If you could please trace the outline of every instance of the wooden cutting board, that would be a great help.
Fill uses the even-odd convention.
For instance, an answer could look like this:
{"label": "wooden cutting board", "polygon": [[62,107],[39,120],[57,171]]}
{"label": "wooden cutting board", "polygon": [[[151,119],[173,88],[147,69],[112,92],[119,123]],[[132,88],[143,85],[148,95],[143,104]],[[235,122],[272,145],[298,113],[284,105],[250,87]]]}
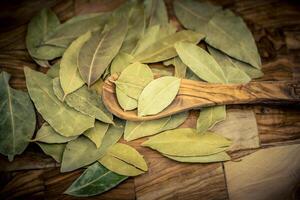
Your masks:
{"label": "wooden cutting board", "polygon": [[[207,200],[218,199],[300,199],[300,163],[299,159],[300,147],[300,106],[241,106],[228,106],[228,119],[224,122],[230,125],[230,131],[222,130],[222,123],[214,128],[225,136],[233,138],[235,144],[231,152],[233,160],[225,163],[205,164],[193,164],[179,163],[163,157],[158,153],[149,149],[140,147],[140,143],[146,139],[135,140],[129,143],[144,155],[149,167],[149,172],[143,175],[129,179],[110,191],[89,199],[203,199]],[[244,18],[254,35],[263,63],[263,71],[265,75],[258,81],[300,80],[300,4],[293,1],[268,0],[264,1],[213,0],[212,2],[230,9]],[[14,88],[26,90],[23,70],[25,66],[41,71],[47,70],[37,66],[32,60],[26,51],[25,42],[27,23],[36,12],[45,7],[51,7],[58,15],[60,19],[64,21],[75,15],[97,11],[107,11],[115,8],[123,2],[123,0],[103,0],[99,1],[81,0],[43,0],[27,1],[17,0],[12,2],[6,1],[0,3],[0,71],[4,70],[12,74],[11,84]],[[59,173],[59,164],[49,157],[43,154],[36,145],[31,144],[23,155],[17,156],[14,162],[9,163],[5,157],[0,156],[0,199],[11,199],[15,198],[28,199],[77,199],[61,193],[80,175],[83,170],[77,170],[73,172],[63,174]],[[182,127],[195,127],[198,111],[192,111]],[[171,0],[166,1],[172,22],[179,26],[173,14]],[[234,120],[243,120],[248,126],[235,126]],[[277,192],[263,192],[273,190]]]}

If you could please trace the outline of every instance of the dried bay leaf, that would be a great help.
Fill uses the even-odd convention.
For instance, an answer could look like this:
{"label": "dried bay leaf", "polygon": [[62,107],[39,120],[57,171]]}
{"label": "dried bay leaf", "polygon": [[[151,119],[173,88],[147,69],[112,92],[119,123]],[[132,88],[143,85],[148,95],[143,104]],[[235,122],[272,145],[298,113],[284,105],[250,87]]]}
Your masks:
{"label": "dried bay leaf", "polygon": [[231,143],[229,140],[219,135],[209,132],[202,134],[197,133],[196,129],[186,128],[180,128],[182,129],[169,130],[152,137],[142,144],[142,146],[146,146],[156,150],[164,154],[176,156],[204,156],[218,153],[226,150]]}
{"label": "dried bay leaf", "polygon": [[180,82],[181,82],[179,78],[169,76],[165,76],[154,80],[149,83],[144,89],[141,94],[138,101],[138,116],[154,115],[160,112],[169,105],[173,101],[177,94],[180,86]]}
{"label": "dried bay leaf", "polygon": [[121,90],[117,87],[116,88],[116,94],[118,101],[119,105],[124,109],[124,111],[132,110],[136,108],[137,108],[138,102],[136,99],[132,98],[127,95]]}
{"label": "dried bay leaf", "polygon": [[47,75],[52,78],[59,77],[60,66],[60,62],[56,62],[55,64],[51,66],[51,68],[47,71]]}
{"label": "dried bay leaf", "polygon": [[64,152],[63,157],[61,168],[61,172],[66,172],[74,170],[90,164],[94,162],[104,156],[108,148],[112,145],[118,142],[121,137],[123,133],[123,128],[121,128],[122,124],[118,123],[117,122],[117,126],[110,125],[109,129],[103,138],[100,148],[96,148],[92,141],[85,137],[81,136],[75,140],[68,142],[68,143]]}
{"label": "dried bay leaf", "polygon": [[213,155],[201,156],[194,157],[190,156],[176,156],[164,155],[164,156],[176,161],[180,162],[191,163],[211,163],[216,162],[227,161],[231,159],[229,155],[225,152],[219,152],[221,153],[211,154]]}
{"label": "dried bay leaf", "polygon": [[175,44],[175,46],[176,50],[180,58],[183,62],[186,65],[200,78],[208,82],[213,83],[226,83],[226,78],[224,73],[222,69],[214,59],[211,55],[209,55],[206,51],[194,44],[185,42],[179,42]]}
{"label": "dried bay leaf", "polygon": [[55,14],[51,10],[47,9],[42,9],[37,15],[32,18],[28,25],[27,33],[26,38],[26,46],[29,53],[37,63],[43,62],[40,60],[50,60],[58,57],[61,56],[65,49],[61,47],[51,46],[45,45],[47,46],[43,46],[44,39],[47,37],[47,34],[53,32],[60,24],[59,20]]}
{"label": "dried bay leaf", "polygon": [[60,66],[60,70],[59,74],[61,86],[64,92],[64,96],[63,99],[64,99],[66,95],[73,92],[85,84],[81,77],[79,73],[78,68],[79,52],[81,48],[84,44],[91,36],[91,32],[87,32],[73,41],[69,47],[66,50],[61,60]]}
{"label": "dried bay leaf", "polygon": [[206,34],[205,27],[206,25],[209,21],[216,13],[220,12],[222,8],[219,6],[215,6],[209,3],[205,2],[200,2],[192,0],[175,0],[173,6],[174,4],[174,9],[176,17],[177,17],[180,22],[185,28],[189,29]]}
{"label": "dried bay leaf", "polygon": [[172,65],[174,66],[175,71],[174,76],[180,78],[185,78],[186,74],[187,67],[181,60],[178,56],[175,57],[169,60],[163,62],[163,64],[167,66]]}
{"label": "dried bay leaf", "polygon": [[55,143],[64,143],[68,142],[77,138],[77,136],[66,137],[61,135],[54,130],[48,123],[44,123],[41,128],[40,128],[36,134],[35,138],[32,140],[30,141],[36,142],[40,142],[52,144]]}
{"label": "dried bay leaf", "polygon": [[112,74],[116,73],[120,73],[130,64],[132,59],[133,59],[133,56],[129,54],[123,52],[119,52],[115,58],[113,60],[110,67],[110,73]]}
{"label": "dried bay leaf", "polygon": [[261,67],[261,63],[260,56],[257,49],[255,41],[252,34],[243,20],[243,19],[235,15],[229,10],[225,10],[225,11],[217,13],[207,24],[206,29],[207,34],[205,40],[208,44],[215,48],[220,50],[230,56],[247,63],[258,69],[262,68]]}
{"label": "dried bay leaf", "polygon": [[199,133],[203,133],[210,129],[211,128],[217,123],[221,121],[225,120],[226,116],[226,106],[222,106],[224,105],[220,106],[215,106],[201,109],[200,115],[199,116],[197,120],[197,132]]}
{"label": "dried bay leaf", "polygon": [[64,23],[56,27],[56,29],[47,35],[44,40],[44,44],[51,46],[55,46],[60,47],[67,48],[71,42],[81,35],[89,31],[97,30],[102,28],[109,18],[110,17],[110,13],[91,13],[93,14],[88,14],[76,16],[72,18]]}
{"label": "dried bay leaf", "polygon": [[173,45],[177,42],[188,42],[196,44],[204,37],[202,34],[188,30],[183,30],[178,32],[177,32],[161,39],[152,44],[146,49],[139,53],[134,55],[134,57],[135,57],[133,61],[138,61],[144,63],[150,63],[163,61],[174,57],[178,54],[177,53]]}
{"label": "dried bay leaf", "polygon": [[[73,108],[79,112],[91,117],[95,118],[103,122],[112,124],[114,122],[112,121],[113,117],[112,114],[107,110],[102,101],[101,96],[100,96],[93,90],[89,90],[85,85],[76,91],[66,96],[65,101],[67,105]],[[59,78],[55,78],[54,80],[53,78],[53,86],[54,92],[58,99],[63,100],[63,92],[61,87],[60,84]]]}
{"label": "dried bay leaf", "polygon": [[96,146],[98,149],[101,146],[103,139],[110,125],[102,122],[96,121],[94,127],[88,130],[83,134],[90,139]]}
{"label": "dried bay leaf", "polygon": [[176,128],[183,123],[186,119],[188,115],[188,112],[184,112],[178,114],[166,117],[159,119],[147,121],[134,122],[132,121],[127,121],[126,124],[124,132],[124,140],[129,141],[148,136],[156,134],[163,131],[172,129]]}
{"label": "dried bay leaf", "polygon": [[82,47],[79,53],[79,71],[84,81],[90,86],[97,81],[104,72],[118,52],[121,47],[127,31],[128,22],[127,19],[121,19],[117,25],[108,30],[100,31],[93,32],[91,37]]}
{"label": "dried bay leaf", "polygon": [[102,96],[102,91],[104,82],[103,79],[101,79],[101,78],[97,80],[90,88],[90,89],[94,91],[100,96]]}
{"label": "dried bay leaf", "polygon": [[155,25],[167,25],[168,23],[168,15],[166,7],[164,1],[158,0],[145,0],[144,3],[145,8],[145,12],[147,20],[148,27]]}
{"label": "dried bay leaf", "polygon": [[107,169],[97,162],[96,162],[90,166],[82,173],[80,177],[75,180],[72,184],[64,193],[70,195],[78,197],[87,197],[97,195],[109,190],[128,178],[127,176],[123,176],[115,173]]}
{"label": "dried bay leaf", "polygon": [[[25,72],[26,82],[29,94],[34,103],[37,110],[48,123],[60,134],[67,137],[79,135],[88,129],[94,126],[94,118],[84,115],[61,102],[55,95],[53,89],[52,83],[52,79],[46,75],[42,73],[34,71],[29,68],[25,67],[24,72]],[[72,125],[76,123],[76,126]]]}
{"label": "dried bay leaf", "polygon": [[118,174],[126,176],[136,176],[141,174],[145,172],[131,165],[126,163],[126,162],[115,157],[110,155],[111,154],[106,154],[100,159],[99,160],[100,163],[107,168],[112,171]]}
{"label": "dried bay leaf", "polygon": [[9,84],[10,75],[4,71],[0,73],[0,134],[0,153],[8,157],[9,161],[12,161],[15,155],[19,155],[25,150],[28,145],[31,138],[35,130],[36,120],[35,111],[32,103],[29,96],[26,92],[16,90],[10,87]]}
{"label": "dried bay leaf", "polygon": [[136,62],[136,63],[131,64],[126,68],[124,69],[119,77],[115,82],[116,87],[119,88],[115,91],[117,92],[120,90],[128,96],[137,100],[145,86],[154,79],[153,74],[151,70],[147,65]]}
{"label": "dried bay leaf", "polygon": [[37,145],[42,149],[45,154],[51,156],[56,162],[61,163],[64,150],[66,146],[66,144],[49,144],[40,142],[36,142]]}
{"label": "dried bay leaf", "polygon": [[[252,78],[258,78],[262,76],[263,76],[263,74],[261,70],[255,68],[248,64],[232,58],[220,51],[212,47],[208,46],[207,47],[209,51],[209,52],[219,64],[222,68],[225,73],[226,77],[227,75],[228,82],[233,83],[245,83],[249,82]],[[235,67],[235,70],[231,69]]]}

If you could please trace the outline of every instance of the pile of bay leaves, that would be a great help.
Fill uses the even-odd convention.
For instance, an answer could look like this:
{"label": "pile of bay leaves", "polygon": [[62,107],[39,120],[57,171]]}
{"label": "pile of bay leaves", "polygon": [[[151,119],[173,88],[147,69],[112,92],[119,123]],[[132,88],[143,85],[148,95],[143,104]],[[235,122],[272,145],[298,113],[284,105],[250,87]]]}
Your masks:
{"label": "pile of bay leaves", "polygon": [[[15,155],[21,154],[30,142],[34,142],[48,155],[52,156],[61,166],[61,172],[69,172],[83,167],[87,167],[83,173],[64,193],[80,197],[96,195],[111,189],[130,176],[136,176],[146,172],[148,168],[143,156],[131,146],[118,142],[122,136],[128,141],[148,136],[152,136],[142,144],[158,151],[166,157],[180,162],[203,163],[225,161],[230,159],[226,151],[232,142],[219,134],[208,131],[217,123],[226,118],[226,106],[218,106],[201,109],[196,128],[177,128],[187,119],[188,113],[184,112],[157,120],[139,122],[125,121],[113,116],[105,107],[101,98],[103,81],[112,74],[118,74],[119,78],[115,82],[117,99],[124,111],[137,109],[138,116],[155,115],[165,108],[174,100],[180,85],[180,79],[189,79],[214,83],[245,83],[262,76],[260,57],[253,36],[242,19],[229,10],[207,3],[201,3],[191,0],[175,0],[172,5],[176,17],[184,28],[178,28],[168,18],[168,13],[163,0],[130,0],[111,12],[97,13],[76,16],[61,24],[55,13],[48,9],[42,10],[29,22],[26,43],[29,54],[38,65],[51,68],[46,74],[28,68],[24,69],[28,93],[10,88],[9,83],[10,74],[2,72],[0,78],[0,153],[7,156],[11,162]],[[33,137],[36,125],[35,108],[45,121]]]}

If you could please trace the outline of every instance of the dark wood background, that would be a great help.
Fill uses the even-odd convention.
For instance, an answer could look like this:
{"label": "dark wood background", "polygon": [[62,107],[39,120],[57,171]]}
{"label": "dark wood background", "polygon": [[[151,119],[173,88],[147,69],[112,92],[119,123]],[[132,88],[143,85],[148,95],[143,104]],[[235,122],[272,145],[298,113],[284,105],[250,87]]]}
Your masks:
{"label": "dark wood background", "polygon": [[[149,172],[136,178],[131,178],[124,182],[114,189],[101,195],[93,197],[93,199],[197,199],[236,199],[232,193],[231,183],[227,176],[229,172],[234,173],[227,164],[220,163],[210,164],[185,164],[172,161],[149,149],[139,147],[143,139],[128,143],[137,148],[145,157],[149,166]],[[300,78],[300,3],[296,1],[264,0],[265,1],[253,0],[244,1],[234,0],[213,0],[212,2],[230,9],[244,18],[255,38],[263,63],[263,71],[265,75],[258,80],[262,81],[295,80]],[[11,85],[15,88],[25,90],[26,88],[23,70],[25,66],[42,71],[47,70],[36,65],[30,57],[25,46],[25,37],[28,22],[36,12],[45,7],[51,7],[63,22],[75,15],[98,11],[106,11],[114,9],[124,1],[122,0],[38,0],[18,0],[7,1],[0,2],[0,69],[12,73]],[[0,199],[77,199],[61,193],[80,175],[83,170],[77,170],[73,172],[60,174],[59,169],[59,164],[49,157],[43,154],[37,146],[31,144],[24,154],[15,158],[14,162],[9,163],[4,156],[0,156]],[[231,152],[232,158],[243,163],[244,155],[266,152],[266,156],[272,152],[277,152],[276,146],[292,146],[300,143],[300,106],[244,106],[229,106],[229,109],[250,110],[254,111],[258,126],[259,148],[253,149],[239,149]],[[297,182],[288,186],[292,189],[282,191],[287,199],[300,199],[300,162],[294,170],[294,176],[299,178]],[[198,112],[192,111],[188,119],[182,126],[187,127],[195,127]],[[176,23],[172,8],[172,0],[166,0],[171,20]],[[266,189],[259,186],[251,191],[258,192]],[[271,162],[266,167],[276,168]],[[271,199],[282,199],[281,195]],[[284,159],[282,163],[288,167],[290,163],[284,163]],[[278,184],[278,180],[274,178],[274,184]],[[264,151],[266,147],[269,151]],[[279,189],[284,187],[279,185]]]}

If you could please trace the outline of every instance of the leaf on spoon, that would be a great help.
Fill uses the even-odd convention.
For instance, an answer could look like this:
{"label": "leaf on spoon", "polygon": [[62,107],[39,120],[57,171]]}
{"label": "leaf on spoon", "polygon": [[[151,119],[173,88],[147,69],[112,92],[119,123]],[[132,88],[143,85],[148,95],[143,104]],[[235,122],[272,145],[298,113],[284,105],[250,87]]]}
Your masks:
{"label": "leaf on spoon", "polygon": [[88,130],[83,134],[90,139],[96,146],[98,149],[101,146],[103,139],[110,125],[102,122],[96,121],[94,127]]}
{"label": "leaf on spoon", "polygon": [[212,56],[207,53],[206,51],[194,44],[185,42],[179,42],[174,45],[179,56],[183,63],[189,67],[198,77],[208,82],[213,83],[226,83],[226,78],[224,73],[222,69]]}
{"label": "leaf on spoon", "polygon": [[66,137],[61,135],[54,130],[48,123],[44,123],[41,128],[40,128],[36,134],[35,138],[32,140],[30,141],[35,142],[40,142],[52,144],[55,143],[64,143],[68,142],[77,138],[77,136]]}
{"label": "leaf on spoon", "polygon": [[133,59],[133,56],[129,54],[123,52],[119,52],[115,58],[113,60],[110,67],[110,72],[111,74],[120,73],[130,64],[132,59]]}
{"label": "leaf on spoon", "polygon": [[159,119],[147,121],[133,122],[135,121],[127,121],[126,124],[124,134],[124,140],[129,141],[144,137],[153,135],[159,133],[163,131],[172,129],[176,128],[183,123],[186,119],[188,115],[188,113],[186,112],[182,112],[184,113],[181,113],[166,117]]}
{"label": "leaf on spoon", "polygon": [[178,42],[189,42],[195,44],[199,43],[201,39],[203,39],[204,36],[202,34],[198,33],[188,30],[182,30],[159,40],[152,44],[146,49],[143,51],[139,53],[134,55],[135,58],[134,58],[133,62],[140,61],[138,62],[147,63],[151,63],[163,61],[174,57],[178,54],[177,53],[174,47],[175,43]]}
{"label": "leaf on spoon", "polygon": [[91,38],[84,44],[80,50],[79,55],[79,71],[84,81],[90,86],[97,81],[104,72],[118,52],[121,47],[127,31],[128,22],[127,19],[122,19],[117,25],[108,30],[100,31],[93,32]]}
{"label": "leaf on spoon", "polygon": [[123,133],[123,128],[119,128],[121,124],[117,123],[117,126],[110,126],[102,141],[100,148],[96,148],[96,147],[92,141],[85,137],[81,136],[76,139],[69,142],[68,143],[64,152],[61,167],[61,172],[67,172],[72,171],[90,164],[94,162],[104,156],[108,148],[112,145],[118,142],[121,137]]}
{"label": "leaf on spoon", "polygon": [[175,77],[167,76],[152,80],[144,89],[141,94],[138,101],[138,116],[154,115],[160,112],[172,103],[178,92],[180,85],[181,80]]}
{"label": "leaf on spoon", "polygon": [[33,135],[35,130],[36,120],[35,111],[32,103],[29,97],[28,93],[11,88],[9,84],[10,75],[4,71],[0,73],[0,134],[0,153],[8,157],[9,161],[12,161],[15,155],[19,155],[25,150],[29,143],[29,141]]}
{"label": "leaf on spoon", "polygon": [[68,94],[73,92],[85,84],[81,77],[79,73],[78,68],[79,52],[81,48],[84,44],[91,36],[91,32],[87,32],[73,41],[69,47],[66,50],[61,60],[60,66],[60,70],[59,74],[61,86],[64,92],[64,96],[68,95]]}
{"label": "leaf on spoon", "polygon": [[75,180],[72,184],[64,193],[70,195],[78,197],[87,197],[101,194],[102,193],[111,189],[119,184],[128,178],[127,176],[123,176],[113,172],[107,169],[97,162],[95,162],[95,163],[91,165],[82,173],[80,177]]}
{"label": "leaf on spoon", "polygon": [[124,111],[132,110],[136,108],[137,108],[138,103],[136,99],[132,98],[127,95],[121,90],[117,87],[116,88],[116,94],[119,105],[124,109]]}
{"label": "leaf on spoon", "polygon": [[38,64],[41,60],[50,60],[60,56],[64,51],[65,49],[60,47],[52,46],[43,46],[43,43],[47,35],[48,34],[54,31],[60,24],[59,20],[55,14],[54,12],[53,12],[49,9],[42,9],[37,15],[32,18],[28,25],[26,39],[26,46],[29,53],[33,59],[37,61]]}
{"label": "leaf on spoon", "polygon": [[136,176],[143,173],[148,170],[147,164],[146,163],[142,155],[137,151],[133,148],[128,145],[120,143],[117,143],[109,148],[107,151],[106,155],[99,159],[99,162],[104,166],[110,170],[115,172],[116,173],[127,176]]}
{"label": "leaf on spoon", "polygon": [[[84,85],[83,87],[65,97],[65,101],[67,105],[74,109],[83,114],[97,119],[103,122],[112,124],[114,122],[112,121],[113,117],[112,114],[107,110],[103,104],[101,97],[94,91],[89,89]],[[53,78],[53,87],[55,95],[62,101],[63,99],[63,92],[61,87],[60,84],[59,78],[55,78],[54,80]]]}
{"label": "leaf on spoon", "polygon": [[182,129],[169,130],[152,137],[142,144],[142,146],[146,146],[156,150],[164,154],[175,156],[204,156],[218,153],[222,152],[228,148],[231,143],[230,141],[222,136],[215,134],[211,132],[207,132],[202,134],[197,133],[196,129],[186,128],[180,128]]}
{"label": "leaf on spoon", "polygon": [[[60,134],[67,137],[79,135],[88,129],[94,126],[94,118],[84,115],[63,103],[55,96],[53,89],[52,83],[52,79],[48,76],[42,73],[34,71],[29,68],[25,67],[24,71],[26,79],[26,83],[29,94],[34,103],[35,107],[45,120]],[[73,125],[76,124],[76,126]]]}
{"label": "leaf on spoon", "polygon": [[56,162],[61,163],[64,150],[66,146],[66,144],[49,144],[40,142],[36,142],[37,145],[42,149],[45,154],[51,156]]}
{"label": "leaf on spoon", "polygon": [[199,133],[203,133],[210,129],[211,128],[217,123],[221,121],[225,120],[226,116],[226,106],[214,106],[212,107],[202,108],[199,116],[197,120],[197,132]]}

